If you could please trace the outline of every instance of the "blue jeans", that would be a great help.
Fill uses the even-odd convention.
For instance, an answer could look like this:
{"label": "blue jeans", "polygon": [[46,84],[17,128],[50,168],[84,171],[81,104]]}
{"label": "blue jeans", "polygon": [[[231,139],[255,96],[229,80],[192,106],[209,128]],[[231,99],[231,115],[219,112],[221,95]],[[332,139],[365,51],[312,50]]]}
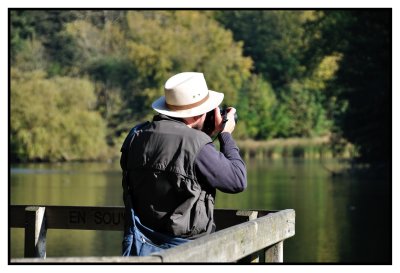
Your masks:
{"label": "blue jeans", "polygon": [[160,233],[149,228],[141,224],[140,220],[135,214],[133,209],[131,209],[130,217],[131,217],[129,226],[125,231],[123,242],[123,256],[146,256],[156,252],[160,252],[164,250],[185,243],[191,240],[176,237],[172,237],[165,234]]}

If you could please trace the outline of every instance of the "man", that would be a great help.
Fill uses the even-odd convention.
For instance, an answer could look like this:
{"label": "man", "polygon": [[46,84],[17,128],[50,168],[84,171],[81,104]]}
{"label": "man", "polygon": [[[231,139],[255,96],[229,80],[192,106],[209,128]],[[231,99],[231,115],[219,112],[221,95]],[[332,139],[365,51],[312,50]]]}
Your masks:
{"label": "man", "polygon": [[[235,127],[235,108],[228,108],[226,119],[222,118],[218,107],[222,102],[224,95],[208,89],[203,73],[185,72],[172,77],[164,84],[165,95],[154,102],[151,107],[160,114],[154,116],[153,121],[135,127],[127,138],[122,148],[121,166],[124,171],[124,200],[126,208],[126,225],[123,246],[123,255],[145,255],[175,246],[215,231],[213,214],[216,189],[229,193],[240,193],[247,187],[246,168],[231,134]],[[214,128],[210,135],[218,134],[221,153],[216,150],[209,135],[202,132],[207,113],[214,110],[215,119]]]}

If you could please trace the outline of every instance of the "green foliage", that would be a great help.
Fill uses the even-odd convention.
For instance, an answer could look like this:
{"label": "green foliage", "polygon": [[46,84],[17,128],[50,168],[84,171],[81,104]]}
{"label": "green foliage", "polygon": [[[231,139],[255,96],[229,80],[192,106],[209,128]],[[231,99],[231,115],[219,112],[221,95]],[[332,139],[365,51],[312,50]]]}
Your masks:
{"label": "green foliage", "polygon": [[235,132],[236,137],[243,139],[251,138],[259,140],[277,138],[325,136],[333,132],[337,143],[343,143],[341,136],[356,144],[362,158],[369,162],[384,160],[389,152],[390,136],[390,76],[390,15],[387,11],[319,10],[227,10],[221,11],[160,10],[10,10],[11,115],[11,151],[13,158],[21,160],[62,160],[99,158],[109,146],[115,151],[128,130],[138,122],[151,119],[154,113],[150,104],[163,93],[163,83],[171,76],[182,71],[199,71],[205,74],[209,89],[225,93],[224,105],[237,107],[239,119]]}
{"label": "green foliage", "polygon": [[287,126],[283,132],[287,136],[304,136],[309,137],[323,133],[328,133],[324,130],[325,116],[325,111],[321,104],[321,94],[317,91],[308,89],[302,82],[293,82],[288,90],[282,94],[282,102],[285,113],[290,122],[286,122]]}
{"label": "green foliage", "polygon": [[88,80],[60,77],[46,79],[46,74],[39,70],[22,73],[18,70],[12,68],[11,75],[11,127],[10,140],[12,158],[25,161],[38,160],[50,161],[87,159],[97,159],[102,156],[106,147],[104,140],[104,123],[96,111],[92,110],[96,100],[93,91],[93,86]]}
{"label": "green foliage", "polygon": [[[51,60],[53,62],[59,63],[65,60],[65,54],[59,54],[60,46],[66,44],[60,40],[59,32],[63,27],[64,24],[77,18],[82,11],[48,10],[10,10],[11,24],[10,23],[11,34],[11,59],[13,60],[18,53],[22,48],[21,44],[27,39],[38,39],[42,43],[46,50],[47,59]],[[62,62],[61,65],[65,65]]]}
{"label": "green foliage", "polygon": [[46,69],[48,64],[46,60],[45,52],[45,48],[43,46],[41,42],[36,39],[26,39],[21,42],[19,46],[20,46],[20,50],[15,56],[13,63],[12,62],[13,67],[17,68],[22,71],[42,70]]}
{"label": "green foliage", "polygon": [[327,119],[329,107],[329,99],[325,91],[327,83],[333,78],[338,68],[339,56],[326,56],[315,69],[311,75],[300,80],[293,80],[285,91],[281,93],[282,98],[281,109],[279,110],[280,114],[285,113],[285,120],[283,121],[283,128],[280,132],[283,137],[293,136],[302,137],[310,137],[324,135],[328,134],[332,125],[330,120]]}
{"label": "green foliage", "polygon": [[[105,139],[108,145],[120,145],[121,137],[137,122],[150,119],[154,113],[151,107],[152,101],[163,94],[163,85],[166,79],[176,73],[183,71],[200,71],[204,73],[211,89],[225,93],[226,102],[230,105],[236,105],[239,90],[249,76],[252,63],[251,59],[242,56],[242,44],[234,41],[231,32],[224,29],[211,17],[210,12],[187,11],[82,11],[38,10],[22,11],[11,12],[13,47],[12,66],[16,77],[12,77],[13,87],[11,98],[15,110],[22,102],[15,93],[22,92],[35,82],[43,89],[58,90],[65,84],[60,82],[59,78],[91,80],[95,98],[90,109],[101,115],[102,121],[106,126],[102,132],[97,134],[99,139]],[[78,158],[85,159],[95,157],[86,155],[76,156],[82,151],[78,149],[68,153],[45,148],[37,151],[28,148],[37,132],[30,136],[26,133],[28,126],[23,114],[18,114],[13,110],[12,119],[25,123],[13,128],[13,142],[14,157],[26,160],[36,159],[41,160],[71,159]],[[67,120],[77,127],[68,131],[69,136],[85,143],[84,137],[78,136],[79,126],[73,119],[90,122],[90,118],[81,113],[81,117],[74,116],[70,112],[69,119],[57,120],[48,123],[48,128],[43,127],[42,134],[52,135],[62,127],[67,127]],[[44,104],[41,94],[36,88],[32,100],[39,105]],[[81,96],[81,89],[71,86],[75,96],[80,100],[85,101]],[[60,105],[52,108],[52,115],[56,116],[63,109]],[[103,125],[96,127],[96,119],[92,118],[96,133]],[[37,116],[43,118],[40,109],[35,109]],[[28,135],[22,142],[20,135]],[[17,80],[20,77],[27,77],[24,81]],[[73,107],[72,102],[65,107]],[[91,126],[85,125],[81,130]],[[38,74],[37,70],[44,71]]]}
{"label": "green foliage", "polygon": [[241,100],[237,107],[238,114],[240,115],[236,134],[241,138],[268,139],[274,137],[276,133],[275,129],[276,127],[273,115],[273,111],[277,103],[274,92],[270,84],[260,77],[253,75],[250,79],[246,81],[240,93]]}
{"label": "green foliage", "polygon": [[[269,115],[273,117],[270,123],[268,119],[258,119],[254,117],[248,117],[259,127],[264,127],[268,132],[257,136],[261,138],[276,137],[304,137],[317,136],[329,133],[331,125],[326,108],[331,100],[325,91],[327,82],[333,78],[337,69],[338,57],[328,56],[323,59],[318,59],[312,69],[306,70],[307,62],[303,61],[312,40],[306,33],[306,26],[321,16],[317,11],[294,11],[249,10],[245,11],[222,11],[217,13],[218,20],[224,25],[233,31],[235,39],[244,41],[244,52],[255,60],[254,72],[260,74],[271,83],[277,101],[275,107],[269,109]],[[256,137],[250,133],[250,137]]]}
{"label": "green foliage", "polygon": [[61,34],[70,38],[75,47],[75,53],[78,57],[81,71],[90,75],[92,79],[96,81],[96,92],[99,96],[99,104],[98,109],[106,120],[109,126],[108,138],[110,143],[114,143],[113,138],[118,137],[136,122],[151,118],[154,113],[150,104],[157,98],[163,94],[163,84],[167,78],[180,71],[202,71],[205,75],[210,89],[217,90],[225,93],[226,101],[229,105],[236,104],[238,91],[243,83],[250,75],[251,59],[243,57],[241,44],[233,41],[231,33],[222,28],[206,14],[195,11],[129,11],[119,25],[107,22],[99,27],[88,21],[77,20],[66,25]]}
{"label": "green foliage", "polygon": [[313,12],[296,10],[297,11],[269,10],[242,10],[240,11],[220,11],[217,16],[218,20],[226,27],[232,31],[236,40],[244,41],[244,51],[245,55],[250,56],[255,60],[254,72],[261,75],[272,84],[273,88],[277,91],[293,79],[299,77],[304,72],[305,68],[301,61],[301,55],[306,47],[304,37],[304,31],[303,24],[309,20],[314,19]]}
{"label": "green foliage", "polygon": [[107,142],[111,145],[115,144],[114,137],[122,130],[126,130],[126,124],[121,128],[122,119],[120,114],[127,105],[124,101],[129,101],[130,97],[129,92],[133,79],[137,78],[136,69],[130,61],[126,59],[126,54],[125,37],[119,25],[107,21],[103,24],[100,24],[100,28],[94,25],[89,21],[77,20],[70,23],[66,24],[64,30],[60,32],[60,35],[68,38],[71,42],[71,46],[74,50],[75,57],[69,73],[73,75],[80,74],[87,74],[95,83],[95,92],[97,96],[97,110],[105,120],[107,124]]}
{"label": "green foliage", "polygon": [[142,12],[132,11],[127,14],[128,35],[129,39],[127,45],[129,50],[128,58],[133,62],[139,73],[139,77],[150,80],[152,84],[146,83],[147,91],[144,95],[147,106],[155,99],[163,94],[163,82],[178,71],[200,71],[204,73],[210,89],[225,92],[226,103],[234,105],[237,101],[237,93],[243,82],[250,74],[251,60],[242,56],[242,43],[235,43],[230,32],[223,29],[214,21],[209,19],[207,15],[197,11],[150,11]]}
{"label": "green foliage", "polygon": [[323,17],[309,28],[320,34],[314,39],[314,48],[320,48],[314,55],[314,59],[323,58],[324,55],[340,52],[342,56],[336,76],[327,89],[331,97],[336,99],[339,103],[337,108],[333,112],[333,117],[335,124],[335,131],[356,146],[359,151],[359,160],[378,166],[390,167],[391,163],[391,50],[391,10],[383,9],[379,10],[326,11]]}

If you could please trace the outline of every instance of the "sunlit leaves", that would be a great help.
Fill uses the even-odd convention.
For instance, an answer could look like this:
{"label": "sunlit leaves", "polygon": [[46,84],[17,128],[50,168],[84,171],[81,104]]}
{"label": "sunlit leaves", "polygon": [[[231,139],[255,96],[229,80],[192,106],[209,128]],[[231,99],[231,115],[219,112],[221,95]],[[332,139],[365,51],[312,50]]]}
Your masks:
{"label": "sunlit leaves", "polygon": [[[166,78],[182,71],[200,71],[204,73],[210,89],[224,92],[227,103],[231,104],[237,102],[237,93],[244,80],[249,77],[252,63],[250,59],[242,56],[242,44],[233,42],[231,33],[218,25],[215,21],[210,19],[207,15],[197,11],[132,11],[127,14],[128,31],[127,36],[131,38],[128,44],[129,52],[128,57],[135,63],[140,74],[151,78],[161,87]],[[163,89],[158,87],[158,95],[162,95]]]}
{"label": "sunlit leaves", "polygon": [[104,139],[105,125],[98,113],[92,110],[96,99],[93,92],[93,86],[88,80],[63,77],[57,77],[50,79],[45,78],[46,74],[40,71],[26,72],[21,76],[19,70],[12,70],[11,99],[11,132],[10,136],[12,149],[11,155],[21,160],[42,160],[51,161],[85,159],[96,159],[103,156],[106,147]]}

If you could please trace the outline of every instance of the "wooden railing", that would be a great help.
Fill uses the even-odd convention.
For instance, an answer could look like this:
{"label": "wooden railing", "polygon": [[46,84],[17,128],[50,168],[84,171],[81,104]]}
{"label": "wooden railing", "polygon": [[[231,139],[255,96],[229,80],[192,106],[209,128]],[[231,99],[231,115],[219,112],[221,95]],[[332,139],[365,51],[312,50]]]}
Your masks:
{"label": "wooden railing", "polygon": [[218,230],[214,233],[170,249],[144,257],[68,257],[46,258],[46,233],[48,229],[108,230],[113,231],[120,231],[124,229],[124,207],[85,207],[63,206],[34,206],[14,205],[9,208],[9,228],[25,228],[25,239],[24,258],[18,258],[10,259],[10,263],[154,263],[186,263],[239,262],[243,263],[256,262],[283,262],[283,241],[295,235],[295,212],[291,209],[279,211],[243,211],[216,209],[214,216]]}

